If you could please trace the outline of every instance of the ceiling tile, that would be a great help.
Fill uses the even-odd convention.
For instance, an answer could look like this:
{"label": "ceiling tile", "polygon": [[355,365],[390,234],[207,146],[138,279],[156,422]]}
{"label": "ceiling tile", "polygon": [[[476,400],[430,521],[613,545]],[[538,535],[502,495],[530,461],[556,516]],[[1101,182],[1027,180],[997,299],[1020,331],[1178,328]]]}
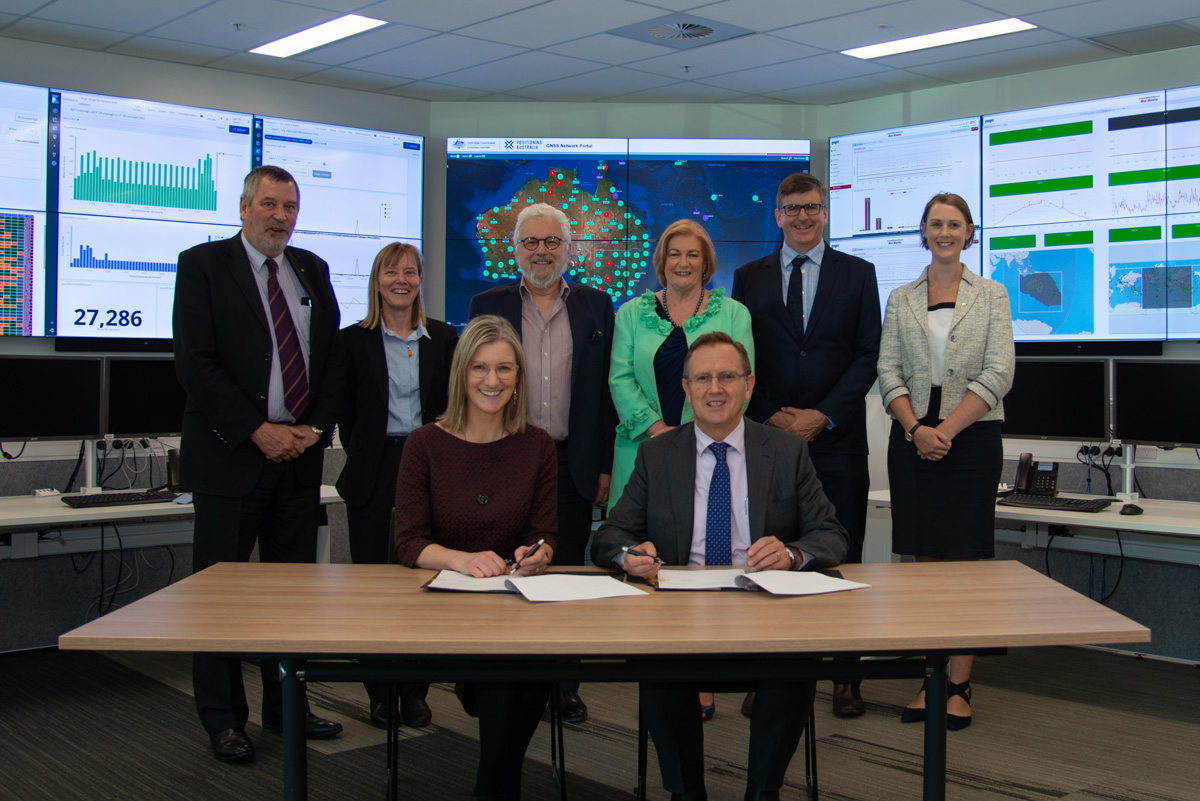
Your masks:
{"label": "ceiling tile", "polygon": [[596,69],[596,71],[524,87],[519,93],[540,100],[563,102],[584,102],[596,99],[621,97],[630,92],[672,84],[677,80],[648,73],[617,67]]}
{"label": "ceiling tile", "polygon": [[508,45],[487,42],[454,34],[443,34],[408,45],[404,47],[344,64],[350,68],[420,80],[519,54],[523,50]]}
{"label": "ceiling tile", "polygon": [[244,51],[329,20],[336,16],[334,12],[270,0],[256,0],[252,3],[241,0],[219,0],[181,18],[153,29],[153,34],[157,36]]}
{"label": "ceiling tile", "polygon": [[828,50],[836,51],[1002,19],[1003,15],[960,0],[906,0],[891,5],[773,31],[773,35]]}
{"label": "ceiling tile", "polygon": [[[760,35],[751,35],[629,64],[633,68],[671,77],[677,80],[697,80],[740,70],[793,60],[825,52],[814,48],[770,36]],[[685,65],[689,68],[685,75],[684,69]]]}
{"label": "ceiling tile", "polygon": [[1129,2],[1125,0],[1098,0],[1062,9],[1030,14],[1023,18],[1030,22],[1073,37],[1083,37],[1106,33],[1143,28],[1194,16],[1196,8],[1196,0],[1155,0],[1151,2]]}
{"label": "ceiling tile", "polygon": [[1017,16],[1022,17],[1026,14],[1080,4],[1081,0],[975,0],[976,4],[999,12],[1008,16]]}
{"label": "ceiling tile", "polygon": [[363,7],[358,13],[372,17],[438,31],[450,31],[542,4],[547,0],[488,0],[484,2],[477,0],[435,0],[431,2],[415,2],[411,0],[385,0]]}
{"label": "ceiling tile", "polygon": [[696,15],[765,32],[821,19],[832,18],[894,3],[896,0],[839,0],[827,3],[801,2],[794,0],[726,0],[695,11]]}
{"label": "ceiling tile", "polygon": [[362,91],[375,92],[395,87],[404,81],[400,79],[390,76],[336,67],[301,77],[299,81]]}
{"label": "ceiling tile", "polygon": [[0,30],[12,22],[16,21],[19,17],[15,15],[3,13],[0,13]]}
{"label": "ceiling tile", "polygon": [[713,103],[730,101],[737,102],[748,96],[744,92],[729,90],[690,81],[686,81],[634,92],[620,97],[620,101],[639,102],[685,103]]}
{"label": "ceiling tile", "polygon": [[1023,48],[1067,40],[1062,35],[1048,30],[1037,29],[1007,34],[986,39],[910,52],[884,58],[873,59],[872,61],[889,67],[906,68],[911,66],[957,60],[963,58],[990,53],[1012,52]]}
{"label": "ceiling tile", "polygon": [[287,3],[337,12],[339,14],[356,13],[368,16],[374,16],[365,12],[365,8],[371,6],[371,0],[281,0]]}
{"label": "ceiling tile", "polygon": [[37,18],[135,33],[139,33],[171,21],[194,10],[200,3],[196,0],[155,0],[152,4],[139,0],[112,0],[108,2],[97,2],[93,0],[55,0],[31,14]]}
{"label": "ceiling tile", "polygon": [[807,104],[829,105],[946,85],[951,82],[935,78],[897,71],[895,72],[850,78],[813,85],[798,87],[794,89],[770,93],[770,97],[783,102]]}
{"label": "ceiling tile", "polygon": [[674,48],[646,43],[606,33],[602,33],[544,48],[542,50],[562,55],[586,59],[612,65],[623,65],[636,60],[677,52]]}
{"label": "ceiling tile", "polygon": [[46,4],[46,0],[4,0],[4,9],[6,17],[11,15],[22,16],[30,13],[36,10],[40,7]]}
{"label": "ceiling tile", "polygon": [[3,30],[3,35],[7,37],[30,40],[83,49],[100,50],[112,45],[128,37],[129,33],[105,30],[100,28],[37,19],[27,16],[17,20]]}
{"label": "ceiling tile", "polygon": [[538,83],[547,77],[565,77],[594,71],[602,67],[595,63],[537,51],[531,51],[499,61],[470,68],[439,76],[439,81],[459,86],[473,87],[486,91],[504,92]]}
{"label": "ceiling tile", "polygon": [[165,61],[197,65],[206,64],[211,61],[231,55],[236,51],[148,36],[138,36],[126,40],[108,48],[106,52]]}
{"label": "ceiling tile", "polygon": [[342,65],[418,41],[435,36],[434,31],[402,25],[392,24],[342,41],[296,55],[295,60],[306,61],[331,65]]}
{"label": "ceiling tile", "polygon": [[543,47],[602,32],[662,16],[661,9],[622,0],[554,0],[554,1],[459,30],[460,33],[525,47]]}
{"label": "ceiling tile", "polygon": [[851,77],[881,72],[887,68],[840,54],[826,54],[765,67],[704,79],[702,83],[749,93],[775,95],[781,90],[821,83]]}
{"label": "ceiling tile", "polygon": [[298,62],[291,59],[282,59],[250,53],[237,52],[230,56],[212,62],[207,65],[216,68],[277,78],[294,79],[320,70],[321,66],[307,62]]}
{"label": "ceiling tile", "polygon": [[415,82],[384,91],[383,94],[393,95],[423,100],[436,101],[466,101],[478,98],[482,93],[478,90],[451,86],[429,82]]}
{"label": "ceiling tile", "polygon": [[[910,67],[911,72],[944,79],[954,83],[962,83],[1005,75],[1010,75],[1119,57],[1117,53],[1095,45],[1076,41],[1067,41],[999,53],[994,53],[942,63]],[[1022,65],[1020,70],[1013,69],[1014,63]]]}

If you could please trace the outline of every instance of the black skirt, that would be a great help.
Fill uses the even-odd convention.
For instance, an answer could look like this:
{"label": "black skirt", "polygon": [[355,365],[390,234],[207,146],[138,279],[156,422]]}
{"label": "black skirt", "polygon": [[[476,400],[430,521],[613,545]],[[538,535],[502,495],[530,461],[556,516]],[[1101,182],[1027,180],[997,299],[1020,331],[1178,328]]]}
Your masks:
{"label": "black skirt", "polygon": [[[995,499],[1004,460],[1000,421],[978,421],[957,434],[948,455],[937,461],[921,460],[913,443],[906,440],[905,431],[898,422],[893,422],[889,440],[888,461],[892,522],[892,552],[899,554],[940,557],[950,559],[980,559],[994,557]],[[939,405],[931,398],[928,415],[920,422],[935,428],[941,421],[937,416]]]}

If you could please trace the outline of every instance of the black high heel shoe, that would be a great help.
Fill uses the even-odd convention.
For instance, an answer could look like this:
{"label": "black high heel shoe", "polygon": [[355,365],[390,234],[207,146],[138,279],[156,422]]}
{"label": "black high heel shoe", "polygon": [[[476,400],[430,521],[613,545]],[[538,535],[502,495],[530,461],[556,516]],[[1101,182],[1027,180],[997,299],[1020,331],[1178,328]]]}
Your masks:
{"label": "black high heel shoe", "polygon": [[[957,696],[963,699],[970,708],[971,694],[971,689],[969,680],[959,683],[948,681],[948,698]],[[947,731],[959,731],[971,725],[972,715],[961,716],[947,713]]]}
{"label": "black high heel shoe", "polygon": [[[923,706],[922,708],[905,708],[902,712],[900,722],[904,724],[923,722],[926,717],[926,710]],[[927,678],[922,684],[919,692],[927,692],[928,684]]]}

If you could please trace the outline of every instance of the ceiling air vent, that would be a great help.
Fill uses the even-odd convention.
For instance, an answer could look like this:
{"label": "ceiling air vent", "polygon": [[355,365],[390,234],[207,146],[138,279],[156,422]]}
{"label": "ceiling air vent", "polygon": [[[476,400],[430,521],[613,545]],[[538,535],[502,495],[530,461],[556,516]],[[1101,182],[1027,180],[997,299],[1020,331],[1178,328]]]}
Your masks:
{"label": "ceiling air vent", "polygon": [[689,23],[670,23],[663,25],[658,25],[651,28],[649,32],[657,38],[671,40],[695,40],[709,37],[714,33],[714,29],[705,25]]}

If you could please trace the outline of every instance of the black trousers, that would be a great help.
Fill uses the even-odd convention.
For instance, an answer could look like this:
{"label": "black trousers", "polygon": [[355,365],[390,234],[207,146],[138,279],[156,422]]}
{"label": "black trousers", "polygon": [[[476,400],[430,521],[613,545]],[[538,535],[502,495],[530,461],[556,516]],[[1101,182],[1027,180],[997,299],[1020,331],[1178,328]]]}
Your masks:
{"label": "black trousers", "polygon": [[595,496],[595,487],[589,497],[580,494],[571,473],[569,462],[569,443],[558,443],[558,546],[553,559],[554,565],[581,566],[585,564],[585,555],[592,528],[592,502]]}
{"label": "black trousers", "polygon": [[[641,683],[640,700],[643,717],[656,749],[664,788],[671,793],[704,798],[703,726],[697,705],[697,693],[714,689],[711,684],[671,684]],[[776,792],[781,788],[791,759],[798,747],[814,698],[814,682],[759,682],[754,688],[756,695],[751,719],[748,763],[747,797],[754,797],[755,791]]]}
{"label": "black trousers", "polygon": [[468,691],[473,694],[479,722],[479,740],[480,754],[474,796],[520,799],[521,774],[525,753],[545,710],[549,696],[550,684],[474,683]]}
{"label": "black trousers", "polygon": [[[347,503],[348,542],[352,562],[356,564],[394,564],[394,544],[392,526],[392,512],[395,502],[397,476],[406,437],[388,437],[372,490],[365,504],[357,506]],[[389,686],[387,682],[363,682],[371,704],[386,703]],[[429,684],[400,684],[401,697],[426,697]]]}
{"label": "black trousers", "polygon": [[[294,465],[289,462],[277,463],[264,459],[264,466],[257,486],[246,496],[233,498],[194,492],[193,573],[220,562],[247,562],[257,542],[260,562],[315,563],[319,504],[319,486],[300,486],[296,481]],[[203,726],[210,735],[229,729],[243,729],[248,719],[248,710],[243,681],[240,655],[198,653],[193,655],[193,682],[196,705]],[[282,722],[282,694],[277,661],[263,660],[260,666],[263,683],[262,719],[267,723]],[[231,613],[236,613],[236,598],[231,598]]]}

